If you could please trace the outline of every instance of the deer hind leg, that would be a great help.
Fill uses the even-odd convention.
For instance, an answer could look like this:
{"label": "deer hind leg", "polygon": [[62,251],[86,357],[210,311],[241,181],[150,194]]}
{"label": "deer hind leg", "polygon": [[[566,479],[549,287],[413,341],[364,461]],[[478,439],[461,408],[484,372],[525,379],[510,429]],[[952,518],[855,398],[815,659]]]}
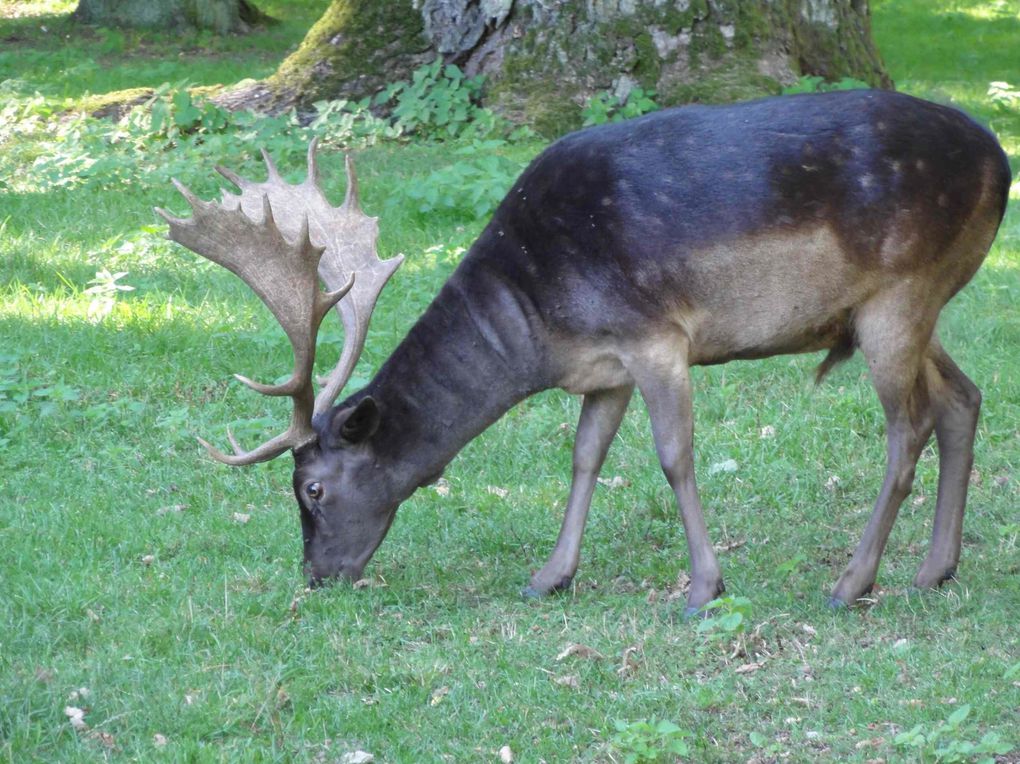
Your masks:
{"label": "deer hind leg", "polygon": [[885,413],[887,428],[887,466],[884,481],[874,508],[863,535],[846,569],[838,581],[830,599],[830,606],[837,607],[851,605],[870,591],[875,582],[880,560],[900,506],[911,490],[917,461],[935,426],[935,413],[931,395],[931,382],[925,357],[934,321],[916,318],[927,307],[916,294],[899,294],[892,290],[861,308],[855,322],[858,343],[869,365],[872,379]]}
{"label": "deer hind leg", "polygon": [[962,528],[970,472],[973,464],[973,445],[981,402],[980,391],[933,338],[926,360],[935,412],[935,430],[939,453],[939,478],[932,541],[927,555],[914,580],[914,586],[920,589],[938,587],[943,581],[953,578],[960,555]]}
{"label": "deer hind leg", "polygon": [[581,541],[597,478],[613,438],[619,427],[633,392],[633,386],[625,386],[585,395],[575,439],[573,458],[573,478],[566,511],[559,536],[548,562],[532,576],[530,584],[522,593],[525,597],[537,597],[569,587],[579,563]]}
{"label": "deer hind leg", "polygon": [[635,373],[639,389],[648,409],[655,443],[661,466],[678,502],[687,540],[690,558],[691,580],[685,616],[693,615],[724,591],[721,571],[709,538],[697,489],[694,469],[692,392],[686,354],[682,353],[671,360],[665,369],[643,370],[640,375]]}

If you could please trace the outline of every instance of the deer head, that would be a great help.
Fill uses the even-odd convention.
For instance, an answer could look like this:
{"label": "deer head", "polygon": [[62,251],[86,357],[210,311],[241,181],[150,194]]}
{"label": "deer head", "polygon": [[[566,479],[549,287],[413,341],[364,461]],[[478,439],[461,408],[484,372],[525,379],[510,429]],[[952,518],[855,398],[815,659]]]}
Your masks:
{"label": "deer head", "polygon": [[[332,207],[321,188],[314,139],[308,149],[308,173],[305,182],[294,185],[283,180],[266,151],[262,151],[269,178],[258,184],[221,167],[215,168],[241,191],[239,195],[225,190],[219,203],[202,201],[176,180],[174,184],[192,207],[192,217],[179,219],[158,208],[156,212],[169,223],[169,238],[238,275],[258,296],[278,320],[293,348],[294,370],[287,382],[268,386],[236,374],[238,380],[261,394],[293,398],[293,412],[288,430],[250,450],[243,449],[228,431],[233,453],[226,454],[199,438],[214,459],[235,466],[264,462],[292,449],[295,458],[294,489],[301,511],[306,571],[313,584],[338,575],[356,579],[387,531],[398,502],[369,477],[373,462],[370,440],[380,417],[374,400],[364,396],[355,404],[333,408],[363,349],[369,321],[380,292],[402,261],[402,255],[383,262],[376,253],[377,220],[361,212],[353,161],[346,157],[347,191],[343,205]],[[313,381],[316,339],[320,323],[334,305],[345,329],[345,344],[338,363],[315,395]]]}

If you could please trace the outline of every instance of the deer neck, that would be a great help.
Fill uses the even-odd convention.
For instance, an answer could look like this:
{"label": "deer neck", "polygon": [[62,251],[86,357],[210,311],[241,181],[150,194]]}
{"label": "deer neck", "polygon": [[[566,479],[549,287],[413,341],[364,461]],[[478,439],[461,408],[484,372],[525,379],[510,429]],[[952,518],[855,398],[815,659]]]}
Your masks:
{"label": "deer neck", "polygon": [[477,258],[467,258],[364,391],[376,399],[383,412],[382,423],[373,440],[381,462],[385,460],[396,494],[410,495],[416,488],[435,479],[463,447],[522,399],[552,385],[541,322],[530,302],[515,287]]}

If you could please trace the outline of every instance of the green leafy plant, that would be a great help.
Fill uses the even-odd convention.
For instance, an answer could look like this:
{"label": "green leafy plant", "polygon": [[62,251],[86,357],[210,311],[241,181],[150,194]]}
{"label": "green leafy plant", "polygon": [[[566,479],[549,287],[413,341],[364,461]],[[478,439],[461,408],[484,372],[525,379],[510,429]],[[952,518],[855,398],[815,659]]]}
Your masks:
{"label": "green leafy plant", "polygon": [[844,77],[836,81],[826,81],[823,77],[815,75],[802,75],[797,82],[782,89],[782,94],[786,95],[790,94],[824,92],[858,89],[870,89],[870,85],[863,81],[849,77]]}
{"label": "green leafy plant", "polygon": [[491,213],[502,199],[521,169],[519,164],[497,152],[507,143],[503,140],[492,139],[474,142],[455,151],[458,160],[437,170],[422,178],[414,178],[403,186],[398,194],[391,198],[392,205],[407,200],[421,213],[449,210],[479,218]]}
{"label": "green leafy plant", "polygon": [[972,706],[964,704],[957,709],[943,722],[939,722],[929,729],[924,724],[918,724],[910,730],[899,734],[893,740],[894,745],[901,750],[912,751],[920,761],[942,764],[958,764],[966,762],[976,762],[980,764],[993,764],[996,755],[1003,755],[1013,750],[1013,746],[1004,740],[996,732],[988,732],[976,743],[959,738],[960,729],[970,713]]}
{"label": "green leafy plant", "polygon": [[[527,128],[514,128],[504,119],[478,105],[483,78],[467,78],[457,67],[437,62],[415,71],[412,81],[392,84],[374,99],[319,101],[311,121],[293,111],[272,117],[243,111],[229,112],[190,92],[186,81],[161,85],[145,103],[131,110],[117,123],[81,114],[53,121],[53,107],[34,97],[17,97],[0,107],[0,142],[6,131],[37,135],[40,140],[30,181],[34,190],[82,187],[95,190],[131,185],[143,178],[151,185],[164,185],[172,178],[188,179],[196,167],[209,163],[227,164],[242,171],[253,159],[253,147],[266,148],[281,165],[303,154],[311,138],[317,135],[322,143],[348,148],[370,146],[382,141],[415,139],[468,141],[489,151],[491,139],[511,142],[533,137]],[[485,158],[469,146],[470,161],[434,179],[446,192],[429,191],[419,202],[428,210],[447,206],[489,211],[495,203],[493,189],[505,190],[511,180],[504,177],[509,167],[502,158]],[[379,116],[372,106],[392,105],[390,116]],[[452,192],[452,183],[464,182],[464,189]]]}
{"label": "green leafy plant", "polygon": [[699,623],[697,631],[710,640],[729,639],[744,634],[748,627],[753,610],[751,601],[747,597],[735,596],[726,596],[713,600],[705,605],[703,609],[707,616]]}
{"label": "green leafy plant", "polygon": [[420,68],[413,73],[411,82],[396,83],[385,89],[375,100],[380,105],[395,101],[392,113],[401,132],[427,138],[453,138],[462,134],[470,123],[477,119],[484,110],[478,105],[484,80],[482,76],[468,77],[454,64],[445,65],[439,58],[431,64]]}
{"label": "green leafy plant", "polygon": [[392,140],[401,136],[402,131],[399,126],[384,118],[376,116],[371,110],[371,98],[366,98],[356,102],[341,99],[330,101],[320,101],[315,103],[316,115],[307,126],[308,130],[320,136],[324,142],[336,145],[353,146],[363,146],[375,144],[378,140]]}
{"label": "green leafy plant", "polygon": [[807,562],[807,558],[805,554],[798,552],[791,558],[779,564],[776,568],[776,572],[781,578],[786,579],[800,570]]}
{"label": "green leafy plant", "polygon": [[655,100],[656,94],[654,90],[644,90],[640,88],[634,88],[626,96],[620,97],[607,91],[600,92],[591,97],[582,111],[583,125],[588,126],[602,124],[609,122],[618,122],[658,110],[659,106]]}
{"label": "green leafy plant", "polygon": [[162,140],[171,146],[183,136],[199,134],[206,135],[225,132],[232,126],[231,113],[208,100],[195,97],[188,89],[188,82],[179,82],[172,85],[164,82],[142,106],[133,110],[120,123],[131,137],[149,141]]}
{"label": "green leafy plant", "polygon": [[20,366],[20,359],[13,355],[0,355],[0,415],[9,415],[15,417],[25,411],[26,406],[32,405],[40,416],[50,415],[62,404],[80,400],[81,390],[61,381],[53,382],[30,378]]}
{"label": "green leafy plant", "polygon": [[631,722],[615,720],[616,733],[612,736],[612,744],[623,756],[626,764],[650,764],[656,762],[671,761],[676,757],[688,757],[692,751],[685,738],[692,737],[693,733],[665,720],[656,720],[654,717],[648,720],[639,720]]}
{"label": "green leafy plant", "polygon": [[91,320],[98,321],[104,319],[112,312],[118,295],[123,292],[134,291],[135,287],[118,282],[128,273],[124,272],[111,273],[108,269],[102,269],[96,273],[95,277],[89,281],[90,286],[83,293],[92,296],[88,308],[88,315]]}

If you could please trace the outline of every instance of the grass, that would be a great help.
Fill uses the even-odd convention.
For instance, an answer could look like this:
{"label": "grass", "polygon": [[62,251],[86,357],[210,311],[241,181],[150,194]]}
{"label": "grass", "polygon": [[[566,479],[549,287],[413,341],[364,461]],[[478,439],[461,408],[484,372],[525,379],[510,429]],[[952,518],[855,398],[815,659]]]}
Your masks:
{"label": "grass", "polygon": [[261,78],[273,72],[283,55],[297,45],[328,3],[319,0],[269,0],[257,6],[279,21],[245,36],[217,36],[208,32],[161,33],[141,30],[124,30],[82,27],[74,24],[68,15],[78,3],[59,0],[28,2],[5,0],[0,3],[0,36],[5,41],[0,51],[0,81],[13,79],[23,86],[54,99],[79,98],[86,93],[100,94],[129,88],[156,87],[165,82],[189,84],[195,86],[237,82],[245,78]]}
{"label": "grass", "polygon": [[[304,592],[287,459],[241,471],[213,465],[193,442],[196,432],[221,442],[228,423],[249,439],[286,421],[285,409],[228,381],[235,371],[267,379],[289,367],[287,346],[243,285],[162,239],[150,206],[176,204],[171,188],[145,181],[120,190],[37,189],[32,175],[41,137],[0,130],[10,177],[0,177],[0,644],[0,761],[334,761],[359,748],[384,762],[496,760],[506,744],[520,761],[620,761],[615,721],[667,720],[688,731],[692,762],[918,760],[893,744],[897,731],[934,728],[966,703],[973,709],[952,739],[971,742],[992,731],[1015,744],[1020,701],[1020,531],[1016,511],[1020,487],[1020,218],[1015,199],[987,264],[944,314],[943,342],[985,393],[959,583],[920,598],[905,593],[928,542],[936,478],[935,451],[927,450],[885,556],[875,606],[833,615],[823,602],[861,532],[882,475],[884,422],[860,360],[843,366],[818,390],[808,384],[815,357],[790,357],[697,370],[698,466],[709,522],[730,591],[752,602],[747,632],[706,634],[678,620],[677,578],[687,554],[670,493],[654,459],[645,413],[635,403],[609,456],[603,475],[626,477],[627,486],[599,487],[576,585],[562,597],[526,603],[516,593],[552,548],[568,486],[575,399],[551,392],[525,402],[468,447],[447,471],[448,495],[425,488],[407,502],[368,571],[375,586]],[[196,39],[181,59],[167,37],[127,34],[104,50],[114,32],[74,32],[61,17],[73,3],[0,3],[0,79],[17,99],[38,91],[50,102],[166,80],[211,83],[267,72],[326,3],[308,2],[259,4],[286,21],[254,39]],[[875,5],[875,35],[899,87],[925,96],[952,96],[997,128],[1017,167],[1020,125],[984,97],[989,81],[1017,79],[1017,19],[1007,3],[883,0]],[[405,204],[387,205],[391,190],[450,161],[447,147],[389,145],[359,153],[365,207],[382,218],[381,256],[410,255],[381,302],[359,376],[369,376],[428,302],[484,222],[451,213],[422,216]],[[101,269],[128,273],[118,281],[136,288],[104,306],[85,290]],[[342,168],[334,153],[323,160],[336,197]],[[90,730],[76,731],[63,710],[79,707]],[[511,150],[521,162],[541,147],[526,143]],[[574,642],[598,651],[558,657]],[[195,167],[193,179],[211,178],[211,167]],[[338,331],[330,327],[324,347],[336,346]],[[710,469],[732,458],[736,472]]]}

